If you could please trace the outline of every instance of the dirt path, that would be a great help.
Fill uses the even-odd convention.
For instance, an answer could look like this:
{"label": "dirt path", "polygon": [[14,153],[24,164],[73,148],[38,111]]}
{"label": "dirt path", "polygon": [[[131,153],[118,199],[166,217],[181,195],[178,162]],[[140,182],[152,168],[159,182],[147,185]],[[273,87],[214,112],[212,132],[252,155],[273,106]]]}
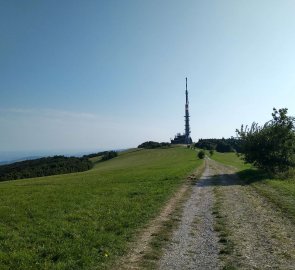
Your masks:
{"label": "dirt path", "polygon": [[219,251],[218,242],[218,237],[213,228],[214,226],[214,219],[212,213],[212,209],[214,201],[212,178],[215,172],[211,167],[208,160],[206,160],[206,168],[201,178],[193,188],[193,192],[188,200],[185,204],[180,225],[176,231],[174,232],[172,240],[164,252],[164,256],[159,263],[159,269],[219,269],[220,265],[218,258]]}

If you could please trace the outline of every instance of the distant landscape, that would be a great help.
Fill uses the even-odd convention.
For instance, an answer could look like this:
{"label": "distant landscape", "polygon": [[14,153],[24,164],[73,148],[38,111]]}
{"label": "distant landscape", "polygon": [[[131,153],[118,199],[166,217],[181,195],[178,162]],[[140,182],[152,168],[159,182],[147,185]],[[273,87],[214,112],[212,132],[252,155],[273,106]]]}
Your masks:
{"label": "distant landscape", "polygon": [[[100,152],[83,154],[81,153],[76,155],[76,157],[70,156],[57,155],[44,157],[40,156],[34,156],[18,159],[20,160],[5,161],[0,164],[0,181],[14,180],[17,179],[29,178],[45,176],[61,174],[84,171],[91,169],[94,165],[87,159],[101,157],[101,161],[104,161],[113,158],[117,156],[117,151],[102,151]],[[206,150],[215,150],[219,152],[239,152],[241,147],[239,139],[231,138],[227,139],[221,138],[223,139],[201,139],[192,146],[194,147]],[[159,148],[168,148],[172,146],[169,142],[162,142],[160,143],[151,141],[147,141],[139,145],[138,148],[152,149]],[[16,156],[21,154],[15,153]]]}
{"label": "distant landscape", "polygon": [[[1,219],[0,242],[1,254],[0,269],[23,269],[34,268],[36,264],[40,269],[91,269],[95,267],[106,269],[120,268],[127,269],[134,267],[145,269],[163,268],[167,264],[169,268],[183,269],[184,265],[196,260],[198,267],[203,268],[209,263],[189,247],[188,243],[195,243],[196,247],[201,243],[198,237],[210,228],[210,245],[197,247],[211,257],[210,264],[213,268],[236,269],[251,267],[251,262],[262,267],[268,259],[272,266],[286,269],[295,262],[295,254],[292,245],[295,234],[294,228],[295,216],[294,147],[295,143],[294,118],[287,115],[288,109],[273,109],[272,120],[261,126],[253,123],[251,128],[237,129],[237,136],[226,139],[202,139],[190,145],[176,145],[165,142],[146,141],[135,148],[122,151],[103,151],[76,157],[55,156],[24,161],[0,166],[0,177],[2,182],[0,186],[1,195],[0,215]],[[186,244],[179,251],[180,245],[171,244],[179,241],[174,233],[179,233],[188,235],[182,238]],[[183,260],[170,260],[167,254],[173,252],[183,254]],[[250,262],[244,244],[251,250],[256,250],[256,254]],[[151,236],[145,238],[144,246],[136,241],[142,241],[146,230],[151,230]],[[288,233],[288,239],[276,236],[276,241],[271,241],[271,235],[278,235]],[[187,212],[192,211],[192,201],[197,207],[190,220]],[[181,223],[183,218],[187,218],[188,227],[182,228]],[[201,196],[210,203],[195,202]],[[134,253],[131,245],[138,245],[138,252]],[[269,248],[274,249],[270,258],[267,253]],[[205,212],[212,220],[211,224],[204,216]],[[254,230],[257,237],[249,241]],[[260,237],[265,238],[272,242],[261,242]],[[270,219],[272,224],[265,233],[264,226],[269,226]],[[246,222],[236,226],[240,219]],[[260,217],[252,220],[253,214]],[[206,251],[209,246],[214,248],[210,251]],[[18,178],[18,181],[6,181]],[[280,250],[284,246],[283,256]],[[273,139],[276,143],[269,143]],[[238,198],[232,194],[239,194]]]}
{"label": "distant landscape", "polygon": [[124,1],[72,1],[2,0],[0,4],[0,210],[0,270],[295,270],[295,0],[243,1],[223,0],[201,1],[190,0]]}
{"label": "distant landscape", "polygon": [[[0,151],[0,164],[7,164],[20,161],[36,159],[39,158],[52,156],[59,155],[79,157],[80,157],[94,152],[92,151],[69,151],[61,150],[59,151],[4,151]],[[97,149],[97,152],[103,151],[103,149]]]}

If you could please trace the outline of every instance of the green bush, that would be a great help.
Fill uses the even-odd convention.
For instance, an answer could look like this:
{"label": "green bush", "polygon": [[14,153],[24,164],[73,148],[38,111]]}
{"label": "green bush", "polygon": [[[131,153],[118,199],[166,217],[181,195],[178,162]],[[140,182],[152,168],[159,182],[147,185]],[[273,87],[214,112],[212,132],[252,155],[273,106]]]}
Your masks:
{"label": "green bush", "polygon": [[285,108],[277,110],[274,107],[272,115],[273,119],[267,122],[263,126],[259,126],[255,121],[250,128],[242,126],[240,130],[235,130],[241,140],[241,152],[243,153],[243,157],[246,163],[250,163],[259,168],[267,171],[273,174],[286,172],[291,168],[295,166],[295,130],[294,125],[295,121],[294,117],[287,116],[287,109]]}
{"label": "green bush", "polygon": [[205,152],[202,150],[201,149],[198,153],[198,158],[200,159],[204,159],[205,155]]}

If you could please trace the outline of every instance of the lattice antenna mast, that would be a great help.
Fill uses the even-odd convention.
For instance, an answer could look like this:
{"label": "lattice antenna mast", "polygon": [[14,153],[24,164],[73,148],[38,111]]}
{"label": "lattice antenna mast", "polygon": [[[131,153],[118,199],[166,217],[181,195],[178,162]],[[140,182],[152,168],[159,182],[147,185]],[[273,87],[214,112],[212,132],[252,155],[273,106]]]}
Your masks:
{"label": "lattice antenna mast", "polygon": [[190,132],[189,117],[190,117],[189,114],[189,103],[188,98],[187,81],[187,77],[186,79],[186,93],[185,91],[186,96],[185,113],[185,138],[186,144],[190,144],[191,141],[190,136]]}

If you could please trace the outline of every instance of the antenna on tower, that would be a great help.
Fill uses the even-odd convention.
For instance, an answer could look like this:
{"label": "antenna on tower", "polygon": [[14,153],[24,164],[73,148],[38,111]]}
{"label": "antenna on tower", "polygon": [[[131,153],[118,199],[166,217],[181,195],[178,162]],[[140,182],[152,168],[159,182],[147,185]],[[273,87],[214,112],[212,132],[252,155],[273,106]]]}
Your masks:
{"label": "antenna on tower", "polygon": [[186,104],[188,104],[188,96],[187,83],[187,76],[186,78]]}

